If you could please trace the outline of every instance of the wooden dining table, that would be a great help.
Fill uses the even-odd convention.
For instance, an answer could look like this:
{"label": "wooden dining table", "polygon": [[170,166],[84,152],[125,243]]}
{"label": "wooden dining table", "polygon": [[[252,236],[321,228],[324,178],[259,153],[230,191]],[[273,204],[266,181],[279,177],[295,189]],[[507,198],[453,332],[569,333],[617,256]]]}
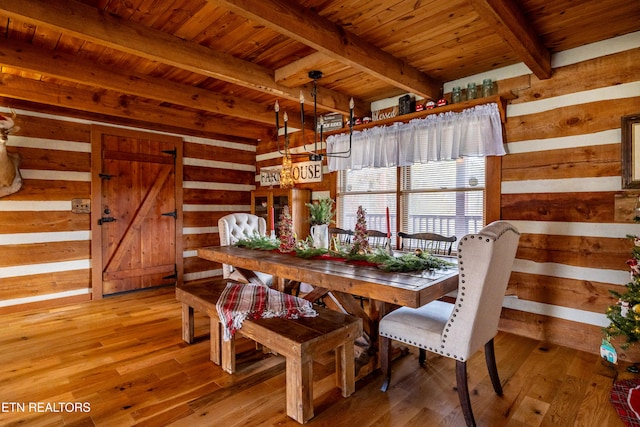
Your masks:
{"label": "wooden dining table", "polygon": [[[276,251],[257,250],[234,246],[214,246],[197,249],[198,256],[208,260],[231,265],[251,281],[259,281],[253,272],[257,271],[274,276],[274,286],[281,291],[287,291],[287,284],[304,282],[312,285],[314,289],[303,297],[314,302],[320,298],[328,307],[344,311],[363,318],[363,329],[368,338],[368,343],[372,351],[368,351],[373,359],[364,361],[357,377],[361,377],[377,367],[377,346],[378,324],[381,318],[396,306],[418,307],[440,298],[457,289],[458,283],[458,271],[455,257],[445,258],[453,264],[445,269],[426,270],[413,272],[387,272],[370,263],[354,262],[328,257],[302,258]],[[368,304],[364,308],[354,296],[362,297],[368,299]]]}

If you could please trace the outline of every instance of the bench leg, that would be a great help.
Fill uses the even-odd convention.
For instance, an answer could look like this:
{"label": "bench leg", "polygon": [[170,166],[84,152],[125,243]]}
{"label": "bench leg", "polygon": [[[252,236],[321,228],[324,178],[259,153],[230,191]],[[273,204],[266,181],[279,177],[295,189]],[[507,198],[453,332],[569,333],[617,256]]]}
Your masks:
{"label": "bench leg", "polygon": [[305,423],[314,416],[313,407],[313,368],[312,370],[313,361],[311,357],[306,360],[300,360],[289,356],[286,360],[286,401],[287,415],[300,423]]}
{"label": "bench leg", "polygon": [[229,341],[225,341],[221,339],[218,342],[220,343],[221,347],[222,364],[221,366],[224,371],[230,374],[234,373],[236,368],[235,363],[235,340],[233,336]]}
{"label": "bench leg", "polygon": [[354,341],[349,341],[341,346],[337,347],[335,352],[336,364],[336,385],[341,389],[343,397],[348,397],[355,392],[355,360]]}
{"label": "bench leg", "polygon": [[182,337],[184,341],[190,344],[194,342],[194,309],[187,304],[182,302]]}
{"label": "bench leg", "polygon": [[221,339],[222,341],[221,324],[216,319],[210,318],[210,360],[217,365],[221,365]]}

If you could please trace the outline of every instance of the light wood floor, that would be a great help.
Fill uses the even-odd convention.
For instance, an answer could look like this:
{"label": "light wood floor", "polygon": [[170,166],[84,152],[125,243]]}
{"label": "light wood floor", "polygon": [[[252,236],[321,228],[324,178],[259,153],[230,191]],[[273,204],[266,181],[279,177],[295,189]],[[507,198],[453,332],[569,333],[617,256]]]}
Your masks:
{"label": "light wood floor", "polygon": [[[181,341],[180,306],[175,300],[172,288],[130,294],[56,309],[0,316],[0,425],[149,426],[181,425],[188,426],[292,426],[299,425],[284,414],[285,384],[284,361],[280,356],[257,354],[250,342],[240,346],[237,375],[228,375],[208,360],[208,320],[197,315],[197,332],[203,337],[191,346]],[[606,366],[597,356],[521,337],[500,333],[496,339],[496,357],[505,395],[499,398],[493,393],[481,351],[468,362],[472,405],[479,426],[623,426],[608,400],[613,379],[632,376],[622,369]],[[333,359],[330,354],[314,365],[315,417],[307,424],[311,426],[464,426],[455,388],[454,361],[430,354],[426,369],[417,365],[417,350],[395,361],[392,385],[387,394],[380,391],[381,379],[378,371],[359,381],[354,395],[346,400],[334,386]]]}

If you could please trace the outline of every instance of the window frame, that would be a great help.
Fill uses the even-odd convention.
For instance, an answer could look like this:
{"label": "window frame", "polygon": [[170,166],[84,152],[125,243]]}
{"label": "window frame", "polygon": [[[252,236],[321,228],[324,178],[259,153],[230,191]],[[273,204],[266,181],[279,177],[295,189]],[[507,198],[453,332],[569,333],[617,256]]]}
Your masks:
{"label": "window frame", "polygon": [[[486,156],[485,161],[485,180],[483,213],[484,225],[488,224],[501,218],[501,200],[502,156]],[[396,167],[396,189],[395,193],[396,197],[396,207],[395,218],[400,219],[401,212],[402,194],[401,187],[402,167]],[[334,181],[336,199],[338,202],[342,194],[339,182],[341,178],[337,175],[346,171],[337,171]],[[396,234],[400,231],[401,221],[396,220],[395,229],[391,231],[395,236],[395,248],[400,241]],[[342,218],[342,203],[337,202],[337,218]],[[366,192],[366,194],[389,194],[389,191],[376,191],[374,192]],[[364,194],[365,192],[350,193],[348,194]],[[338,222],[337,226],[342,226]]]}

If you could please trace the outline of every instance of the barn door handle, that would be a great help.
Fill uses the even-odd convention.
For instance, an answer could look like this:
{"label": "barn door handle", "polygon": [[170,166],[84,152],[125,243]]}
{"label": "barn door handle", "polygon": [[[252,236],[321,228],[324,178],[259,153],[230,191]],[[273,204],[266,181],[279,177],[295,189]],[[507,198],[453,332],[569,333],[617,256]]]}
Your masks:
{"label": "barn door handle", "polygon": [[113,217],[103,217],[98,220],[98,225],[102,225],[104,223],[114,222],[117,220]]}

